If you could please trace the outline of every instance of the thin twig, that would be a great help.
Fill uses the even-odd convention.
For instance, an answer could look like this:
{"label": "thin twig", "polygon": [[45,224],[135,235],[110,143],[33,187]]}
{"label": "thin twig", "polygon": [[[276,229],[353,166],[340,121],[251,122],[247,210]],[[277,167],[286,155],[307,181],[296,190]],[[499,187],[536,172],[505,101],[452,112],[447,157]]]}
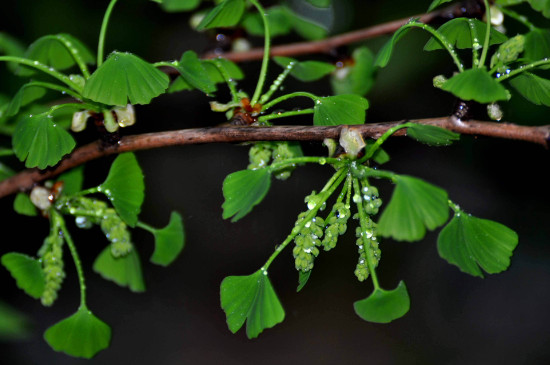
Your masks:
{"label": "thin twig", "polygon": [[[21,191],[29,190],[36,184],[89,161],[105,156],[118,153],[179,145],[203,144],[212,143],[232,143],[252,141],[321,141],[327,138],[335,139],[339,137],[342,126],[276,126],[272,127],[216,127],[179,130],[128,136],[121,139],[118,144],[105,147],[98,141],[89,144],[76,149],[56,166],[43,171],[36,168],[25,170],[0,183],[0,198]],[[537,127],[522,126],[506,123],[498,123],[478,121],[458,122],[453,116],[436,118],[409,120],[409,122],[433,125],[464,134],[484,136],[525,141],[540,144],[546,147],[550,144],[550,125]],[[382,123],[371,123],[352,127],[362,133],[366,137],[377,139],[388,129],[405,121]],[[406,130],[401,130],[394,135],[405,136]]]}

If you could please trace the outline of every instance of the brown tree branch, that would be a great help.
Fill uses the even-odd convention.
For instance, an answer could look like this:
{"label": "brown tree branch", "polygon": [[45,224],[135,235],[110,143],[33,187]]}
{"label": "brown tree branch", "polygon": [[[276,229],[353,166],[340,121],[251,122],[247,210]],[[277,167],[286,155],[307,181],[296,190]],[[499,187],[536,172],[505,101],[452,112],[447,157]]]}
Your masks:
{"label": "brown tree branch", "polygon": [[[338,139],[342,126],[276,126],[274,127],[216,127],[179,130],[128,136],[121,139],[118,144],[106,147],[97,141],[76,149],[53,168],[42,171],[36,168],[23,171],[0,183],[0,198],[21,191],[29,190],[36,184],[89,161],[105,156],[118,153],[178,145],[256,141],[321,141],[327,138]],[[464,134],[486,136],[525,141],[535,143],[548,147],[550,140],[550,125],[538,127],[522,126],[512,124],[475,121],[462,122],[453,117],[442,117],[425,119],[409,120],[409,122],[433,125]],[[366,137],[377,139],[391,127],[403,123],[404,121],[376,123],[352,126]],[[405,135],[406,130],[400,130],[395,135]]]}
{"label": "brown tree branch", "polygon": [[[458,5],[454,5],[450,7],[428,13],[383,23],[358,30],[345,33],[317,41],[309,41],[280,45],[271,47],[270,56],[295,56],[307,54],[328,53],[338,47],[354,43],[384,35],[393,33],[412,18],[419,18],[420,21],[427,24],[431,22],[435,19],[444,15],[449,16],[456,12]],[[209,58],[222,57],[230,60],[234,62],[242,62],[246,61],[259,60],[263,58],[263,48],[254,48],[248,51],[220,53],[211,52],[204,55],[203,58]]]}

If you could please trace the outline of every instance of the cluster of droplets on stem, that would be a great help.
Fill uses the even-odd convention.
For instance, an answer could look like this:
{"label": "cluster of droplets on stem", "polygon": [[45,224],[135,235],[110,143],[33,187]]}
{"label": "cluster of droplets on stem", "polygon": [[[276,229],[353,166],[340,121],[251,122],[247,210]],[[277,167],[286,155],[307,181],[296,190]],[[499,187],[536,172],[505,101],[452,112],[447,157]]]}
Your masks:
{"label": "cluster of droplets on stem", "polygon": [[[249,162],[248,169],[252,170],[283,162],[288,159],[302,156],[301,150],[298,144],[284,141],[282,142],[259,142],[254,144],[249,151]],[[288,165],[274,171],[274,175],[277,179],[284,180],[288,179],[296,166],[294,164]]]}
{"label": "cluster of droplets on stem", "polygon": [[52,227],[50,233],[44,241],[44,243],[38,253],[38,255],[41,259],[42,269],[44,273],[45,285],[44,290],[41,296],[41,303],[45,306],[51,306],[57,298],[57,294],[65,277],[63,258],[63,252],[62,248],[64,241],[62,234],[57,226],[52,223]]}
{"label": "cluster of droplets on stem", "polygon": [[91,228],[93,224],[99,225],[106,237],[111,243],[111,252],[114,258],[122,257],[130,253],[133,248],[130,233],[126,224],[119,216],[113,208],[109,208],[105,202],[99,200],[83,197],[74,197],[70,199],[62,199],[58,207],[63,209],[63,211],[75,216],[75,223],[80,228],[86,229]]}
{"label": "cluster of droplets on stem", "polygon": [[[357,205],[359,209],[363,208],[366,214],[365,231],[360,225],[356,229],[356,234],[359,257],[355,272],[354,272],[359,281],[363,281],[367,279],[369,275],[368,260],[366,251],[363,245],[367,242],[370,244],[370,248],[373,252],[377,267],[381,256],[376,231],[376,224],[370,217],[377,214],[382,203],[378,195],[378,191],[376,187],[369,185],[367,180],[361,180],[361,194],[354,194],[353,200]],[[353,218],[359,220],[361,216],[357,212]]]}

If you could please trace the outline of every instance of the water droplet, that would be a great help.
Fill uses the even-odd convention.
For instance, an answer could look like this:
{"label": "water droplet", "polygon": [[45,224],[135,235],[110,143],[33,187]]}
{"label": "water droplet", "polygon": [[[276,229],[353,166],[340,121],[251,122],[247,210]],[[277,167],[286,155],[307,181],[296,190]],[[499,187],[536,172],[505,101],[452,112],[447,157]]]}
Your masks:
{"label": "water droplet", "polygon": [[360,200],[362,200],[360,195],[356,194],[354,194],[353,198],[352,198],[355,203],[358,204],[362,201]]}
{"label": "water droplet", "polygon": [[326,160],[325,158],[321,158],[319,161],[319,164],[322,165],[326,164]]}

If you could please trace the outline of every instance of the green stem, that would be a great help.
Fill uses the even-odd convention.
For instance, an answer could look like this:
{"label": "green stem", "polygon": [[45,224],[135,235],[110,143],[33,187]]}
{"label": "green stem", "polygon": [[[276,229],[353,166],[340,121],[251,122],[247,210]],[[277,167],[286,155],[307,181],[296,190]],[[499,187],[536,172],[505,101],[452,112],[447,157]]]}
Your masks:
{"label": "green stem", "polygon": [[84,103],[67,103],[63,104],[58,104],[51,107],[49,112],[47,113],[50,114],[60,109],[62,109],[68,107],[75,107],[81,109],[91,109],[95,111],[96,111],[100,110],[98,108],[92,105]]}
{"label": "green stem", "polygon": [[[346,182],[343,187],[335,203],[336,204],[342,202],[347,196],[348,202],[349,205],[349,198],[350,194],[349,191],[352,177],[350,173],[347,174]],[[335,215],[337,211],[333,209],[332,209],[325,219],[325,223],[327,221]]]}
{"label": "green stem", "polygon": [[532,31],[538,28],[532,23],[528,20],[528,18],[514,11],[500,5],[497,5],[500,11],[506,15],[517,21],[528,28],[531,32]]}
{"label": "green stem", "polygon": [[92,194],[100,192],[100,189],[98,185],[97,187],[95,187],[80,191],[76,193],[72,194],[72,196],[82,196],[90,194]]}
{"label": "green stem", "polygon": [[415,124],[408,122],[393,127],[389,129],[369,147],[366,152],[364,157],[363,157],[357,162],[361,164],[370,159],[382,144],[393,134],[397,131],[401,129],[410,127]]}
{"label": "green stem", "polygon": [[489,46],[490,41],[491,25],[491,14],[489,2],[488,0],[484,0],[485,7],[486,11],[485,13],[486,21],[486,31],[484,43],[482,53],[479,62],[478,67],[483,67],[485,62]]}
{"label": "green stem", "polygon": [[52,219],[55,219],[56,223],[60,228],[63,234],[72,256],[76,269],[78,277],[80,288],[80,305],[79,309],[86,309],[86,286],[81,262],[77,251],[74,243],[69,233],[64,220],[62,216],[56,211],[52,209],[51,212]]}
{"label": "green stem", "polygon": [[139,221],[138,221],[136,225],[138,227],[151,233],[152,234],[156,233],[157,230],[153,227],[143,222]]}
{"label": "green stem", "polygon": [[32,86],[36,86],[45,88],[60,92],[63,94],[66,94],[71,96],[76,99],[80,100],[82,99],[81,95],[77,94],[77,93],[65,87],[56,84],[45,82],[33,81],[26,84],[26,87]]}
{"label": "green stem", "polygon": [[220,59],[215,59],[211,61],[212,63],[220,73],[224,79],[230,91],[232,98],[232,102],[235,103],[240,103],[235,81],[231,78],[227,71],[223,66],[219,60]]}
{"label": "green stem", "polygon": [[[371,279],[376,290],[381,288],[380,287],[378,280],[375,269],[376,264],[376,260],[371,244],[366,235],[362,235],[363,243],[363,248],[366,256]],[[360,219],[360,223],[362,232],[366,232],[368,228],[367,227],[367,219],[371,219],[366,216],[365,211],[363,205],[363,200],[356,203]],[[353,182],[355,194],[362,196],[361,190],[359,185],[359,181],[354,177]]]}
{"label": "green stem", "polygon": [[106,36],[107,28],[112,11],[115,5],[118,0],[111,0],[105,13],[101,27],[98,44],[97,59],[97,67],[100,67],[102,65],[104,57],[104,45]]}
{"label": "green stem", "polygon": [[268,110],[269,109],[275,105],[288,99],[296,97],[307,97],[313,100],[314,102],[318,100],[320,98],[315,95],[311,93],[307,92],[295,92],[289,94],[283,95],[277,98],[266,104],[262,107],[262,111]]}
{"label": "green stem", "polygon": [[72,42],[62,35],[56,35],[54,36],[50,36],[47,38],[52,38],[57,40],[61,42],[65,47],[71,55],[81,71],[82,75],[87,79],[90,77],[90,73],[86,64],[82,58],[78,50],[72,43]]}
{"label": "green stem", "polygon": [[314,157],[297,157],[293,158],[287,159],[281,162],[270,165],[268,169],[270,173],[283,168],[289,166],[306,163],[310,163],[325,164],[325,163],[334,164],[341,163],[343,160],[336,158]]}
{"label": "green stem", "polygon": [[478,35],[475,26],[474,20],[469,18],[468,20],[468,24],[470,29],[472,41],[472,63],[474,68],[480,67],[479,66],[479,54],[478,50],[481,46],[479,43]]}
{"label": "green stem", "polygon": [[82,89],[66,75],[42,63],[28,59],[19,57],[11,56],[0,56],[0,61],[13,62],[25,65],[34,68],[47,74],[57,79],[65,84],[80,94],[82,93]]}
{"label": "green stem", "polygon": [[518,68],[512,71],[497,78],[497,81],[502,82],[502,81],[512,77],[516,76],[521,73],[540,66],[550,64],[550,59],[546,58],[541,60],[533,62],[529,64],[521,66]]}
{"label": "green stem", "polygon": [[270,30],[265,11],[262,7],[257,0],[250,0],[252,4],[256,7],[261,17],[264,24],[264,54],[261,69],[256,88],[251,101],[251,105],[253,106],[257,103],[262,92],[264,82],[265,82],[270,55]]}
{"label": "green stem", "polygon": [[258,122],[262,122],[274,119],[287,117],[301,115],[310,114],[314,113],[314,109],[312,108],[308,108],[310,109],[305,109],[297,111],[282,112],[278,113],[274,113],[266,115],[264,115],[258,118]]}
{"label": "green stem", "polygon": [[449,42],[445,36],[429,25],[417,22],[409,23],[402,27],[417,27],[425,30],[434,36],[439,43],[444,47],[452,58],[460,73],[464,71],[464,67],[457,53],[450,42]]}
{"label": "green stem", "polygon": [[286,78],[290,73],[294,67],[295,63],[296,62],[292,62],[286,67],[285,67],[284,71],[278,75],[278,76],[274,81],[267,92],[261,97],[260,102],[262,105],[268,101],[271,97],[275,91],[277,91]]}
{"label": "green stem", "polygon": [[448,202],[449,207],[453,210],[455,214],[459,214],[463,212],[460,208],[459,205],[453,202],[449,199]]}
{"label": "green stem", "polygon": [[288,245],[300,232],[309,221],[314,218],[319,210],[330,197],[346,177],[346,169],[340,169],[333,175],[319,194],[323,194],[323,199],[317,204],[315,208],[311,209],[303,220],[298,225],[293,228],[291,233],[287,237],[275,250],[266,262],[261,268],[265,273],[273,261]]}

